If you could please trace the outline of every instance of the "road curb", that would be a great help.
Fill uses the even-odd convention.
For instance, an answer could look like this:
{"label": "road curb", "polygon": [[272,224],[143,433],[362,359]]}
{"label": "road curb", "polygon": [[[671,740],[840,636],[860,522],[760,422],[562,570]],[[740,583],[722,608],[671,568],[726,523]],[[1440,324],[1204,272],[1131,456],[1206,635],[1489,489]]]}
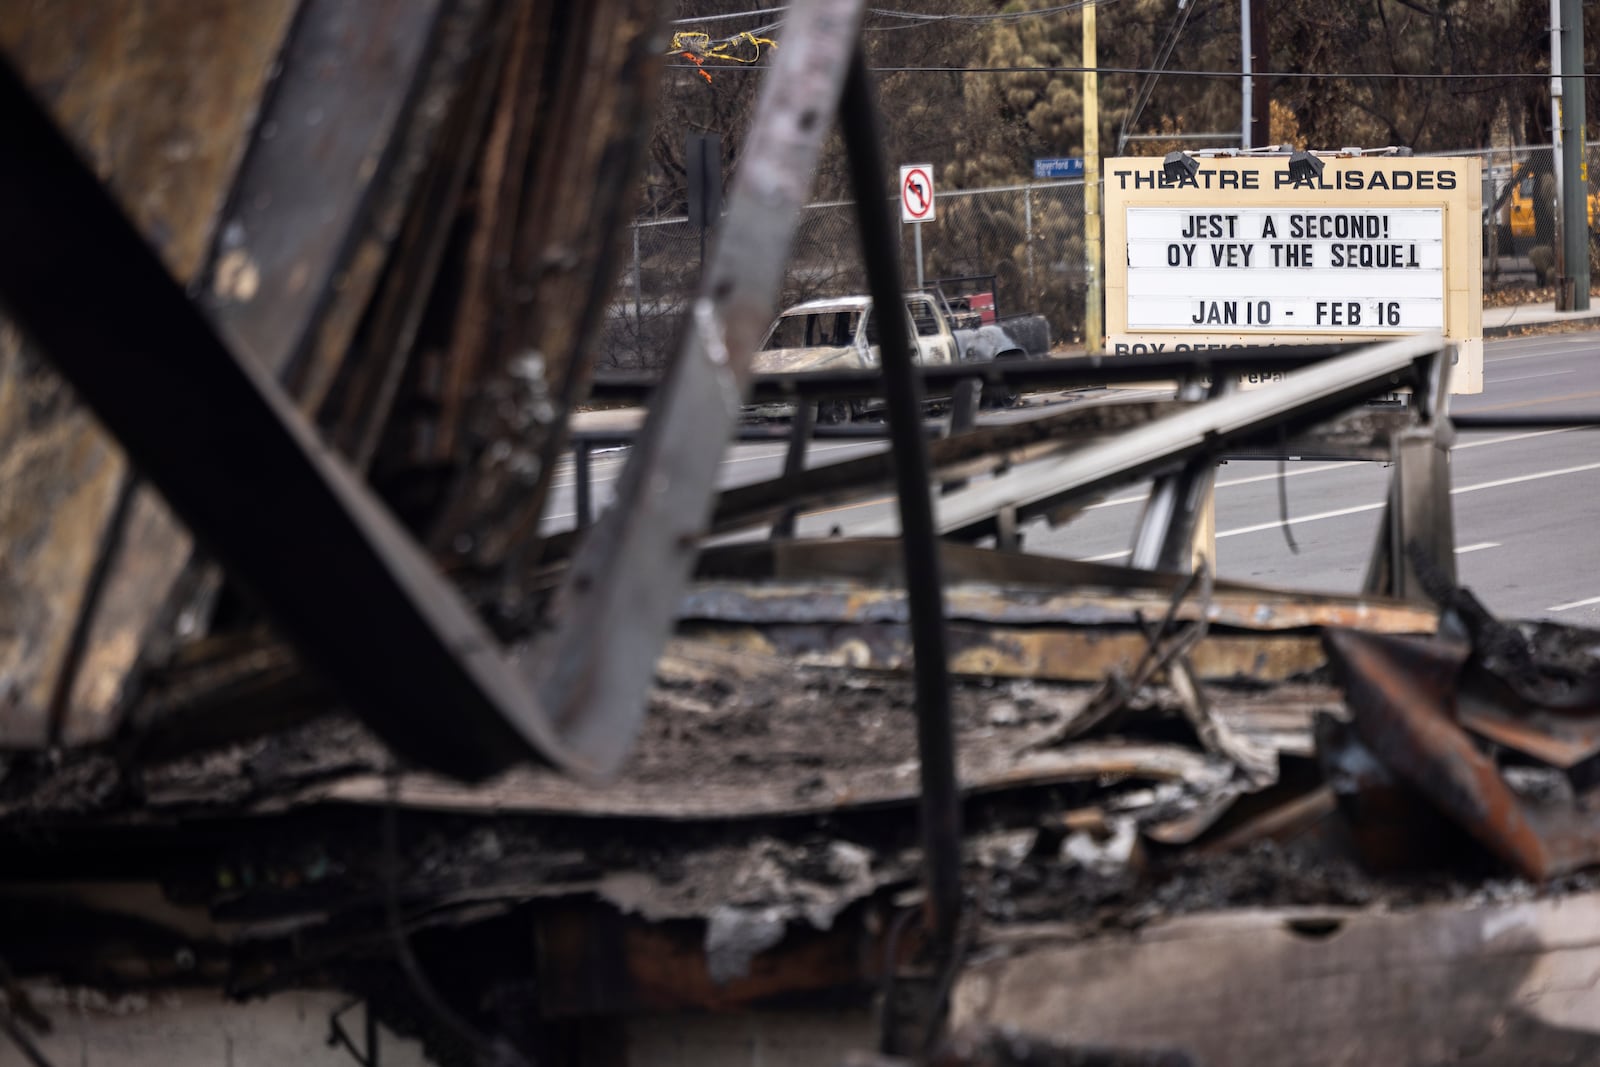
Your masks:
{"label": "road curb", "polygon": [[1500,338],[1516,335],[1522,331],[1545,326],[1574,324],[1586,326],[1600,325],[1600,309],[1593,314],[1568,316],[1557,318],[1508,323],[1503,325],[1483,327],[1482,335],[1485,339]]}

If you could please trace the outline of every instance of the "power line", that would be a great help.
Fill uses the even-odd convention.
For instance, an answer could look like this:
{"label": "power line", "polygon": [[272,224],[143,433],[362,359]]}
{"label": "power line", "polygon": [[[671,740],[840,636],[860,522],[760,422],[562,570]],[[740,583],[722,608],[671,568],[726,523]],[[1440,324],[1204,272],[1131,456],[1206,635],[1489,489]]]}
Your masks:
{"label": "power line", "polygon": [[[880,66],[869,68],[876,73],[1010,74],[1080,74],[1119,75],[1239,79],[1245,75],[1239,70],[1176,70],[1145,67],[1094,67],[1055,65],[1031,66]],[[1414,80],[1461,81],[1550,79],[1550,73],[1500,72],[1471,73],[1339,72],[1311,72],[1299,71],[1271,72],[1253,71],[1251,77],[1278,79]],[[770,69],[766,64],[744,66],[736,69],[751,71]],[[1582,79],[1600,76],[1600,72],[1562,76]],[[668,64],[687,68],[687,64]]]}
{"label": "power line", "polygon": [[[1157,52],[1155,65],[1158,70],[1164,70],[1178,41],[1192,14],[1205,0],[1192,0],[1186,4],[1181,3]],[[1136,125],[1154,90],[1159,74],[1154,73],[1146,76],[1137,93],[1134,105],[1123,121],[1119,130],[1119,153],[1125,144],[1129,129]]]}
{"label": "power line", "polygon": [[1014,22],[1032,18],[1077,11],[1087,6],[1105,6],[1116,0],[1078,0],[1074,3],[1038,9],[1008,12],[931,14],[880,8],[867,8],[867,14],[887,18],[896,18],[919,24],[933,24],[949,22],[964,23]]}
{"label": "power line", "polygon": [[[897,19],[919,25],[927,25],[950,22],[979,24],[993,22],[1010,22],[1076,11],[1086,6],[1104,6],[1116,0],[1075,0],[1077,2],[1038,9],[1008,12],[974,13],[925,13],[886,8],[867,8],[866,14],[882,18]],[[688,25],[767,16],[789,11],[789,5],[777,6],[733,13],[671,19],[671,25]]]}
{"label": "power line", "polygon": [[788,5],[778,6],[741,12],[694,17],[671,19],[671,25],[684,25],[723,21],[760,16],[788,11]]}

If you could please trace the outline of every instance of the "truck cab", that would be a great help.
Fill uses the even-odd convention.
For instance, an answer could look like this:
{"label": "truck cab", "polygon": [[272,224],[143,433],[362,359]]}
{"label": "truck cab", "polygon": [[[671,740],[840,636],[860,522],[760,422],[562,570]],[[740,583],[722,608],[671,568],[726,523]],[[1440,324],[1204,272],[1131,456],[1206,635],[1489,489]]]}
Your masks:
{"label": "truck cab", "polygon": [[[753,361],[753,371],[763,374],[874,368],[880,365],[879,330],[871,298],[864,295],[813,300],[787,309],[775,319]],[[905,294],[904,310],[916,349],[915,361],[922,364],[947,364],[959,360],[958,342],[933,295],[918,292]]]}

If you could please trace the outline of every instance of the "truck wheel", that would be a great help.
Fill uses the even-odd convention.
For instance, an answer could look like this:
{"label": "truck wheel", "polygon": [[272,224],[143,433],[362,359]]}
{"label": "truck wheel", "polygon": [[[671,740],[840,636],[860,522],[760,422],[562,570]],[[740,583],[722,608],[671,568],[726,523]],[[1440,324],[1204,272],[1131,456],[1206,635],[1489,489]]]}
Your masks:
{"label": "truck wheel", "polygon": [[[986,386],[983,390],[981,402],[984,408],[1009,408],[1015,405],[1020,398],[1020,394],[1002,386]],[[1009,350],[997,355],[994,362],[1019,362],[1026,359],[1026,354],[1018,350]]]}
{"label": "truck wheel", "polygon": [[840,400],[826,400],[819,403],[818,418],[819,423],[836,424],[850,421],[853,415],[851,402]]}

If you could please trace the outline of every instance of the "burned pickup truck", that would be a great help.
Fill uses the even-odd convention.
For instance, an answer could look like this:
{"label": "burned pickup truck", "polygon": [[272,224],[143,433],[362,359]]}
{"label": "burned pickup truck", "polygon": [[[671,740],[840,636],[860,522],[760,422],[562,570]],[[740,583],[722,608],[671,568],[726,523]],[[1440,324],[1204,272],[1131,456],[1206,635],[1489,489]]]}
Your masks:
{"label": "burned pickup truck", "polygon": [[[813,300],[786,309],[775,319],[753,361],[755,373],[776,374],[877,368],[880,364],[878,327],[870,296],[855,295]],[[1008,328],[1009,324],[985,322],[974,312],[956,312],[938,290],[907,293],[904,299],[910,334],[916,347],[914,361],[923,365],[1042,358],[1049,350],[1048,324],[1039,316],[1023,330]],[[786,417],[793,405],[761,405],[746,411],[757,417]],[[846,410],[837,404],[823,415],[838,418],[865,410],[859,401]]]}

